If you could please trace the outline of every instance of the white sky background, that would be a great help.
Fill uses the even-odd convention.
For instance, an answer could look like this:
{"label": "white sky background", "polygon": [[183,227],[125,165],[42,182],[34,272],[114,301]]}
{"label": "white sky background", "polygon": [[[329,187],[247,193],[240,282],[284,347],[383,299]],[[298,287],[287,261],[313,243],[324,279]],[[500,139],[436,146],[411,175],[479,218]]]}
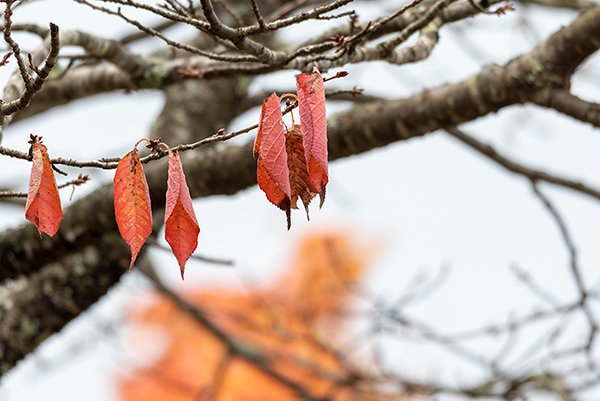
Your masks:
{"label": "white sky background", "polygon": [[[151,251],[164,277],[174,288],[211,287],[217,285],[239,285],[242,280],[269,281],[303,234],[317,227],[344,226],[367,238],[382,241],[382,256],[368,277],[367,287],[382,297],[398,297],[417,273],[438,274],[442,265],[451,267],[442,284],[430,297],[405,311],[449,334],[524,314],[542,305],[510,272],[510,264],[519,264],[560,301],[572,299],[575,294],[566,251],[553,220],[532,195],[527,180],[508,173],[441,132],[408,141],[331,163],[327,200],[322,211],[313,206],[310,223],[306,223],[302,211],[294,213],[292,231],[286,232],[284,215],[271,205],[256,187],[233,196],[216,196],[193,202],[202,229],[198,252],[236,260],[235,269],[225,269],[189,262],[183,284],[174,257],[159,250]],[[146,299],[144,279],[131,273],[104,300],[52,338],[0,383],[0,401],[62,400],[116,401],[111,381],[134,362],[130,343],[105,331],[103,327],[119,320],[128,305]],[[502,63],[523,52],[574,18],[573,11],[518,6],[518,11],[502,18],[484,16],[442,28],[440,44],[425,62],[400,67],[377,63],[348,66],[350,76],[334,83],[338,88],[350,88],[356,84],[368,93],[396,99],[439,84],[465,79],[488,63]],[[117,93],[80,101],[8,128],[2,145],[27,150],[28,133],[42,134],[51,154],[80,159],[123,155],[139,137],[147,136],[149,127],[162,105],[162,95],[157,92]],[[532,165],[600,187],[600,137],[598,130],[537,107],[512,107],[464,126],[465,130],[496,146],[500,152]],[[587,284],[600,281],[600,205],[586,197],[544,185],[543,189],[562,212],[576,242]],[[443,378],[451,383],[469,383],[482,375],[481,369],[419,342],[384,342],[393,368],[414,379]],[[132,30],[116,20],[65,0],[49,0],[22,7],[16,13],[15,22],[57,23],[63,30],[74,29],[115,37]],[[572,91],[586,99],[600,101],[600,58],[597,54],[576,76]],[[26,162],[0,158],[0,185],[15,185],[25,190],[30,166]],[[532,328],[503,359],[507,366],[525,367],[518,356],[549,329],[546,325]],[[294,73],[290,71],[256,79],[251,90],[290,88]],[[11,227],[25,222],[23,207],[0,204],[0,227]],[[305,23],[282,33],[286,39],[300,41],[328,23]],[[95,180],[75,192],[77,198],[112,178],[112,172],[89,171]],[[355,5],[363,21],[386,11],[368,1]],[[240,128],[258,121],[258,109],[239,117],[230,128]],[[140,341],[144,353],[160,352],[160,340],[151,336]],[[502,342],[481,341],[479,349],[484,357],[497,352]],[[583,326],[574,320],[563,341],[580,337]],[[36,42],[29,36],[18,36],[26,50]],[[1,84],[16,65],[0,69]],[[529,30],[522,27],[522,17],[531,17]],[[387,1],[390,10],[405,2]],[[157,42],[145,41],[138,49],[146,49]],[[64,206],[68,206],[68,190],[62,194]],[[345,105],[328,104],[330,112]],[[535,401],[551,399],[540,395]]]}

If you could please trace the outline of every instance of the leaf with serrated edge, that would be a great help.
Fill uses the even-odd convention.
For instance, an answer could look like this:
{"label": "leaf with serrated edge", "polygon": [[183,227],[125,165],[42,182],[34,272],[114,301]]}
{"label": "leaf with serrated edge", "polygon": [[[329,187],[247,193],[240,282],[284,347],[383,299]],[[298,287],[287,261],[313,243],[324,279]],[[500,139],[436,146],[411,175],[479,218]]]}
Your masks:
{"label": "leaf with serrated edge", "polygon": [[184,276],[185,265],[187,261],[196,249],[198,241],[198,235],[200,231],[192,204],[191,196],[186,181],[184,170],[178,152],[169,151],[169,156],[168,179],[168,186],[166,196],[165,219],[165,239],[169,244],[179,264],[182,280]]}
{"label": "leaf with serrated edge", "polygon": [[[288,162],[291,191],[291,208],[297,209],[297,202],[299,197],[305,208],[307,219],[309,219],[308,205],[318,192],[314,187],[309,177],[308,172],[303,145],[303,139],[300,125],[295,125],[292,130],[286,132],[286,147]],[[288,229],[292,222],[288,220]]]}
{"label": "leaf with serrated edge", "polygon": [[285,139],[283,131],[283,118],[280,106],[280,99],[274,92],[270,97],[263,102],[258,132],[254,147],[255,154],[258,156],[257,169],[257,179],[259,187],[264,191],[269,201],[283,210],[289,210],[291,193],[289,178],[289,173],[285,148]]}
{"label": "leaf with serrated edge", "polygon": [[33,160],[25,211],[26,219],[32,222],[37,228],[40,233],[43,232],[52,237],[57,232],[63,216],[59,194],[46,146],[42,144],[40,137],[36,137],[32,136],[33,140],[31,153]]}
{"label": "leaf with serrated edge", "polygon": [[149,192],[147,183],[137,150],[134,148],[131,152],[127,153],[119,162],[115,173],[114,182],[114,204],[116,221],[121,235],[131,249],[131,254],[130,271],[141,248],[152,231],[152,219],[151,206]]}
{"label": "leaf with serrated edge", "polygon": [[325,197],[325,189],[328,182],[328,161],[327,138],[326,115],[324,82],[317,68],[314,66],[312,74],[303,73],[296,76],[297,93],[299,101],[299,111],[301,123],[301,129],[303,136],[305,153],[309,176],[315,188],[319,189],[320,203],[322,207]]}

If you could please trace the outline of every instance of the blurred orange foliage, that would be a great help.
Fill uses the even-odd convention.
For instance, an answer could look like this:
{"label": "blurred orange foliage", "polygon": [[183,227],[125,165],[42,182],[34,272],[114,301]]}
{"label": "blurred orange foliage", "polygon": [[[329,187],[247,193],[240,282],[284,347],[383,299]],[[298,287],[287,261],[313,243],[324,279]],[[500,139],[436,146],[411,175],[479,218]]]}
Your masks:
{"label": "blurred orange foliage", "polygon": [[[341,232],[315,233],[303,239],[284,273],[267,288],[245,293],[230,291],[200,291],[186,294],[185,298],[200,308],[219,327],[235,340],[248,346],[248,352],[256,350],[269,357],[267,364],[281,375],[306,389],[312,397],[341,401],[354,399],[356,389],[349,383],[353,376],[343,357],[333,350],[333,345],[339,344],[344,327],[344,313],[347,309],[352,289],[359,281],[374,252],[373,247],[358,243],[350,234]],[[135,312],[132,317],[136,325],[158,327],[167,339],[166,349],[158,361],[150,366],[138,369],[118,383],[120,397],[126,401],[182,401],[205,400],[232,401],[291,401],[299,398],[289,387],[260,370],[253,364],[234,355],[227,355],[226,347],[212,334],[166,299],[160,299],[149,307]]]}

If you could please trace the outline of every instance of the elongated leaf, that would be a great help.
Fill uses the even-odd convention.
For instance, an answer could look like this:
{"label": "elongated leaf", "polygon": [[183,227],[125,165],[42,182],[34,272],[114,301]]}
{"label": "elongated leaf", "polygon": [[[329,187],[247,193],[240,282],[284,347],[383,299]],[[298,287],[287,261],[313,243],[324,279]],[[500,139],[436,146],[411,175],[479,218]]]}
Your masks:
{"label": "elongated leaf", "polygon": [[289,174],[285,145],[285,137],[283,131],[283,127],[282,114],[280,106],[280,99],[274,92],[269,98],[264,101],[262,108],[261,116],[258,133],[254,145],[254,151],[258,158],[257,166],[257,179],[259,187],[264,191],[269,201],[279,207],[280,209],[288,211],[290,207],[291,187],[290,189]]}
{"label": "elongated leaf", "polygon": [[[318,192],[312,183],[309,177],[303,145],[303,138],[300,125],[295,125],[292,129],[286,133],[286,148],[288,160],[289,173],[291,189],[291,208],[298,209],[297,205],[298,197],[302,202],[306,211],[307,218],[309,218],[308,206],[311,201]],[[291,222],[288,217],[288,230],[291,225]]]}
{"label": "elongated leaf", "polygon": [[296,81],[297,91],[299,102],[299,111],[306,158],[309,176],[315,188],[319,189],[320,203],[322,207],[325,197],[325,189],[328,182],[328,161],[327,138],[326,116],[324,82],[318,70],[314,67],[312,74],[303,73],[296,76]]}
{"label": "elongated leaf", "polygon": [[131,249],[131,256],[130,269],[131,269],[143,244],[151,233],[152,229],[152,219],[150,197],[147,183],[137,150],[134,148],[131,152],[127,153],[119,162],[115,173],[114,182],[114,197],[115,217],[121,235]]}
{"label": "elongated leaf", "polygon": [[26,219],[30,221],[37,227],[39,232],[43,232],[52,237],[57,231],[63,216],[59,194],[46,146],[41,141],[41,137],[31,135],[31,154],[33,160],[25,212]]}
{"label": "elongated leaf", "polygon": [[198,235],[200,231],[192,204],[192,201],[180,158],[178,152],[169,152],[168,185],[166,196],[165,219],[165,237],[178,261],[182,278],[184,278],[185,265],[187,261],[196,249],[198,241]]}

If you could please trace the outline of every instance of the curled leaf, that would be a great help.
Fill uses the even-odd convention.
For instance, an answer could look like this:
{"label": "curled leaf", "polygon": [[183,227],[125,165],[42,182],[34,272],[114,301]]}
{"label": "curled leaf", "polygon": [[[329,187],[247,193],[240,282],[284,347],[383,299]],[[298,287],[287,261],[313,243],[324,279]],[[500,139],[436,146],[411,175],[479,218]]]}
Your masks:
{"label": "curled leaf", "polygon": [[258,159],[257,166],[257,179],[259,187],[264,191],[269,201],[281,209],[287,211],[290,207],[291,190],[290,186],[288,164],[285,146],[285,137],[283,131],[283,127],[282,114],[280,106],[280,99],[274,92],[270,97],[263,102],[259,127],[254,146],[254,152]]}
{"label": "curled leaf", "polygon": [[40,233],[43,232],[52,237],[58,231],[59,225],[63,217],[60,199],[54,175],[46,147],[42,142],[39,136],[31,135],[31,144],[32,168],[31,172],[25,213],[26,219],[32,222],[37,228]]}
{"label": "curled leaf", "polygon": [[325,189],[328,182],[328,161],[327,138],[326,115],[324,81],[316,66],[311,74],[304,73],[297,75],[296,80],[297,91],[299,103],[299,111],[301,123],[301,130],[303,137],[306,161],[307,161],[308,173],[314,187],[318,189],[320,197],[320,204],[322,207],[325,197]]}
{"label": "curled leaf", "polygon": [[132,255],[131,256],[130,269],[131,269],[143,244],[152,232],[152,218],[149,191],[147,183],[137,150],[135,147],[131,152],[127,153],[119,162],[115,173],[114,182],[114,198],[115,216],[119,231],[122,237],[130,247]]}
{"label": "curled leaf", "polygon": [[192,204],[191,196],[186,182],[184,170],[178,153],[170,150],[169,155],[168,180],[168,186],[166,196],[165,219],[165,237],[179,263],[182,279],[184,275],[185,264],[197,247],[198,239],[198,235],[200,231]]}
{"label": "curled leaf", "polygon": [[[303,138],[300,125],[295,125],[292,129],[286,133],[286,149],[287,153],[291,191],[290,207],[296,209],[298,198],[302,201],[308,218],[309,218],[308,206],[311,201],[318,192],[312,183],[309,177],[303,145]],[[288,230],[291,224],[290,218],[288,213]]]}

